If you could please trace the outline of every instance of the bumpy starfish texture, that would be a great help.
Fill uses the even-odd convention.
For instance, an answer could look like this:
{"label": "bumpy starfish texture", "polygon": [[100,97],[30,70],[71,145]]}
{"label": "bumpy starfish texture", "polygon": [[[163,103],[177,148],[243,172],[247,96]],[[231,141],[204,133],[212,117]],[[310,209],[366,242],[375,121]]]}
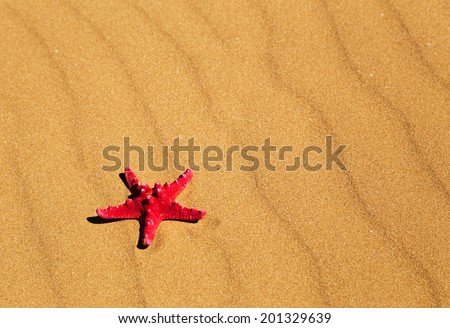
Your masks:
{"label": "bumpy starfish texture", "polygon": [[156,231],[161,222],[168,219],[187,221],[197,221],[204,217],[206,213],[205,211],[192,208],[187,208],[178,204],[175,199],[184,189],[191,180],[193,176],[193,172],[189,169],[179,176],[179,178],[172,183],[165,183],[162,187],[160,183],[155,183],[154,187],[150,188],[147,184],[140,182],[131,168],[127,167],[124,173],[127,186],[131,193],[131,200],[129,197],[124,204],[96,210],[98,216],[105,219],[135,219],[139,221],[140,225],[140,235],[139,244],[146,247],[151,244],[155,237]]}

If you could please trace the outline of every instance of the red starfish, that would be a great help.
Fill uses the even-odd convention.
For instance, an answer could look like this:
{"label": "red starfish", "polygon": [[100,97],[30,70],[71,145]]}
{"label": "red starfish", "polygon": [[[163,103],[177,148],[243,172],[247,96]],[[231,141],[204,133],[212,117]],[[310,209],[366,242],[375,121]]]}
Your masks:
{"label": "red starfish", "polygon": [[140,245],[147,247],[153,242],[157,228],[162,221],[168,219],[172,219],[192,222],[200,220],[206,213],[205,211],[192,208],[187,208],[178,204],[175,199],[183,190],[191,180],[193,176],[192,170],[188,169],[176,180],[171,184],[165,183],[162,187],[160,183],[155,183],[154,188],[150,188],[147,184],[140,182],[131,168],[127,167],[124,172],[127,186],[131,193],[131,200],[129,197],[124,204],[116,206],[110,206],[105,209],[97,209],[96,211],[99,217],[106,219],[137,219],[140,224]]}

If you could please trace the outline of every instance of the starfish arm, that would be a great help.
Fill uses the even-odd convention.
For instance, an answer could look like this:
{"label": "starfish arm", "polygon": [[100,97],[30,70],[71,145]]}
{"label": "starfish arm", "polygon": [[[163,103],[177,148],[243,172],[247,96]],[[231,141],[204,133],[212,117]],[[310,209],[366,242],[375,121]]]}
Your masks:
{"label": "starfish arm", "polygon": [[156,232],[161,222],[161,219],[155,215],[150,211],[149,211],[143,216],[143,220],[141,220],[140,225],[140,238],[139,243],[143,246],[147,247],[148,246],[153,242],[155,238]]}
{"label": "starfish arm", "polygon": [[130,167],[126,167],[124,172],[126,181],[127,182],[127,186],[133,196],[139,195],[140,194],[142,189],[146,192],[150,192],[151,188],[146,184],[145,183],[141,183],[137,177],[134,172]]}
{"label": "starfish arm", "polygon": [[127,199],[126,203],[116,206],[110,206],[104,209],[98,208],[96,211],[98,216],[105,219],[136,219],[140,217],[140,205],[137,200],[133,200]]}
{"label": "starfish arm", "polygon": [[130,167],[126,167],[124,172],[127,185],[128,189],[130,190],[134,187],[139,184],[139,180],[132,169]]}
{"label": "starfish arm", "polygon": [[173,202],[176,198],[184,189],[187,185],[192,179],[193,175],[193,171],[191,169],[187,169],[184,173],[180,175],[178,179],[171,183],[167,183],[162,186],[161,188],[162,192],[168,201]]}
{"label": "starfish arm", "polygon": [[201,219],[206,215],[206,211],[202,210],[198,210],[194,208],[188,208],[180,205],[176,202],[174,202],[167,206],[164,210],[163,219],[171,219],[187,221],[197,221]]}

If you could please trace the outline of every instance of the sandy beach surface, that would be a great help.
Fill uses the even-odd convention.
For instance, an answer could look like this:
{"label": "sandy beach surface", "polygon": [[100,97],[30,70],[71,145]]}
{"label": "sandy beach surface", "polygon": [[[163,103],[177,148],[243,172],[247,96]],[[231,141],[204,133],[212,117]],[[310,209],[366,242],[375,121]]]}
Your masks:
{"label": "sandy beach surface", "polygon": [[[448,1],[200,1],[0,1],[0,307],[449,307],[449,207],[450,9]],[[160,225],[154,244],[144,250],[136,247],[140,229],[137,221],[123,221],[94,224],[96,208],[123,203],[129,193],[117,175],[124,170],[104,171],[101,166],[109,163],[102,154],[104,147],[123,144],[125,136],[138,146],[154,145],[156,161],[162,158],[159,146],[172,144],[177,136],[185,144],[192,136],[199,146],[261,145],[268,136],[274,145],[291,145],[298,151],[309,145],[324,146],[326,136],[333,136],[333,146],[348,145],[340,156],[347,169],[286,171],[281,162],[273,172],[262,167],[253,172],[200,169],[178,199],[183,205],[207,210],[207,217],[195,224],[167,220]],[[181,173],[172,166],[166,171],[139,170],[137,156],[132,156],[131,163],[140,178],[150,184],[172,180]],[[324,153],[312,157],[313,163],[323,161]]]}

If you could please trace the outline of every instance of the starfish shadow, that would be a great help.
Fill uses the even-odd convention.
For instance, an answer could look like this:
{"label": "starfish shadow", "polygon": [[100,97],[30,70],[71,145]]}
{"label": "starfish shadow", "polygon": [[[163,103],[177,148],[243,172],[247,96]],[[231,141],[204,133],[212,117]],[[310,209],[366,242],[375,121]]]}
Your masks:
{"label": "starfish shadow", "polygon": [[[87,221],[93,224],[106,224],[114,222],[126,220],[126,219],[119,218],[115,219],[104,219],[98,216],[90,216],[92,217],[87,217]],[[198,222],[198,220],[196,221],[185,221],[177,219],[168,219],[164,221],[176,221],[185,223],[194,224]],[[138,242],[136,246],[137,248],[143,250],[148,248],[150,246],[143,245],[138,239]]]}
{"label": "starfish shadow", "polygon": [[[123,221],[127,219],[120,218],[114,219],[104,219],[98,216],[93,216],[91,217],[87,217],[87,221],[93,224],[106,224],[119,221]],[[145,249],[149,247],[144,245],[142,245],[139,240],[136,247],[140,249]]]}
{"label": "starfish shadow", "polygon": [[127,188],[128,188],[129,190],[130,186],[128,186],[128,184],[126,180],[125,174],[124,173],[120,173],[119,176],[119,177]]}
{"label": "starfish shadow", "polygon": [[87,221],[93,224],[105,224],[107,223],[121,221],[125,219],[119,219],[121,218],[115,219],[105,219],[101,218],[98,216],[93,216],[91,217],[87,217]]}

